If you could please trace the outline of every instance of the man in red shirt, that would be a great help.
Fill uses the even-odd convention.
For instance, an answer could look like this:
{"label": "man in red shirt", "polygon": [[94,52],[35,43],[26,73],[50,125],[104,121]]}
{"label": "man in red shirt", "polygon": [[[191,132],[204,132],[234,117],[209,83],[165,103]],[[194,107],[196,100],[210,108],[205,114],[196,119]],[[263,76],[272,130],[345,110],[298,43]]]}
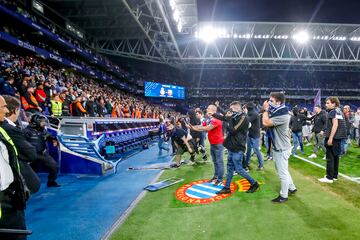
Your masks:
{"label": "man in red shirt", "polygon": [[214,105],[209,105],[207,109],[207,114],[210,118],[210,123],[205,126],[194,126],[190,125],[190,128],[195,131],[205,132],[206,130],[208,133],[208,137],[210,144],[210,150],[212,158],[214,165],[214,175],[209,182],[214,182],[215,185],[222,185],[224,173],[224,169],[223,152],[224,152],[223,145],[224,138],[222,128],[222,121],[212,117],[217,111],[217,107]]}

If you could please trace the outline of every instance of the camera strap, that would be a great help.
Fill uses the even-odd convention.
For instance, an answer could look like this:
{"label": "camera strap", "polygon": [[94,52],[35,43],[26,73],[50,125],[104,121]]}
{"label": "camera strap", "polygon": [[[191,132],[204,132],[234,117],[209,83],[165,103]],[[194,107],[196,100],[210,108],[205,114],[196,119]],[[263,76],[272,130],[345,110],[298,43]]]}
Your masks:
{"label": "camera strap", "polygon": [[245,116],[242,116],[240,119],[239,123],[234,126],[235,131],[236,130],[240,127],[243,122],[245,118]]}

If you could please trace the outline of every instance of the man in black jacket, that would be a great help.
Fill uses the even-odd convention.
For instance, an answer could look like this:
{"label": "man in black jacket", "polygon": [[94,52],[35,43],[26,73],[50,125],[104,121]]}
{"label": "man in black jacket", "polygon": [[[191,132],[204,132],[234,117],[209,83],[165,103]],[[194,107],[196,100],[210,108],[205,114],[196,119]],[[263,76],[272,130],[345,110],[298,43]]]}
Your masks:
{"label": "man in black jacket", "polygon": [[302,137],[302,128],[305,123],[306,123],[306,119],[305,115],[299,113],[299,111],[297,107],[294,107],[293,111],[293,115],[290,119],[290,121],[289,126],[292,132],[294,148],[293,149],[293,153],[291,154],[295,155],[297,154],[297,150],[299,144],[300,145],[301,153],[304,154],[304,151]]}
{"label": "man in black jacket", "polygon": [[245,166],[246,167],[248,168],[250,164],[252,149],[255,153],[258,159],[258,170],[263,170],[264,166],[263,163],[263,159],[262,155],[260,151],[260,118],[259,114],[256,110],[255,107],[256,107],[254,103],[250,102],[245,105],[245,110],[247,113],[247,118],[251,125],[249,129],[247,140],[247,148]]}
{"label": "man in black jacket", "polygon": [[88,101],[86,101],[85,108],[85,109],[88,113],[90,118],[91,117],[96,117],[97,115],[97,105],[95,101],[95,97],[94,96],[90,96]]}
{"label": "man in black jacket", "polygon": [[56,182],[57,176],[58,167],[56,162],[51,156],[48,151],[47,146],[47,141],[51,141],[55,147],[57,144],[57,140],[46,131],[45,127],[47,124],[47,119],[45,116],[37,114],[32,115],[29,124],[24,131],[24,133],[27,139],[36,149],[37,154],[36,157],[37,161],[34,162],[33,165],[40,161],[49,169],[49,173],[47,185],[49,187],[59,187],[60,185]]}
{"label": "man in black jacket", "polygon": [[37,175],[28,164],[36,160],[36,148],[27,141],[23,132],[16,124],[20,113],[20,102],[18,98],[9,95],[5,95],[4,98],[7,104],[7,107],[9,111],[6,115],[5,121],[0,126],[6,131],[13,141],[18,152],[18,156],[20,171],[25,181],[27,186],[32,194],[38,191],[40,187],[40,180]]}
{"label": "man in black jacket", "polygon": [[62,116],[68,116],[72,115],[70,113],[70,106],[72,102],[71,95],[70,97],[69,92],[70,91],[66,90],[64,91],[60,94],[60,98],[62,101]]}
{"label": "man in black jacket", "polygon": [[231,193],[230,186],[234,171],[235,171],[250,182],[251,186],[247,192],[248,193],[253,193],[259,188],[259,184],[243,169],[242,162],[243,158],[246,147],[246,139],[248,130],[249,122],[245,114],[241,112],[241,106],[240,102],[236,101],[230,104],[230,109],[225,116],[216,113],[212,115],[213,117],[223,121],[227,123],[226,126],[228,134],[226,138],[223,143],[224,147],[228,149],[228,155],[227,172],[226,183],[223,189],[216,193],[219,194],[226,194]]}
{"label": "man in black jacket", "polygon": [[[312,129],[312,132],[314,132],[314,143],[313,154],[308,157],[310,158],[317,158],[317,153],[319,148],[323,150],[324,154],[326,151],[326,149],[324,145],[324,135],[326,124],[327,118],[327,114],[323,109],[322,111],[321,106],[317,105],[319,106],[315,106],[314,111],[315,109],[315,115],[310,118],[309,119],[309,120],[313,120],[314,125]],[[325,160],[326,158],[327,157],[322,158]]]}
{"label": "man in black jacket", "polygon": [[[1,153],[0,162],[0,206],[0,229],[16,229],[25,230],[26,228],[24,210],[26,206],[26,201],[28,197],[26,186],[22,177],[18,166],[17,151],[13,141],[2,127],[0,127],[0,155]],[[5,115],[8,111],[4,98],[0,95],[0,124],[5,120]],[[0,233],[0,239],[26,239],[26,235],[19,235]]]}

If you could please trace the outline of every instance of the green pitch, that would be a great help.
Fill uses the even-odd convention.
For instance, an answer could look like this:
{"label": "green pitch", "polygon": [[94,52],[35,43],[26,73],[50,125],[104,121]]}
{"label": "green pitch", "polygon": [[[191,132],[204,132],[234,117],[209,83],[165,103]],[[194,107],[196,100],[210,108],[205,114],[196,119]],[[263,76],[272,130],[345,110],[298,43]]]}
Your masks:
{"label": "green pitch", "polygon": [[[273,161],[265,161],[265,170],[260,172],[253,170],[249,173],[262,184],[259,192],[251,194],[237,192],[230,197],[220,201],[205,205],[192,205],[181,202],[174,197],[175,190],[184,184],[197,180],[208,178],[212,176],[213,168],[211,161],[206,164],[199,164],[192,166],[183,166],[179,169],[165,171],[160,179],[174,177],[185,178],[184,182],[156,192],[147,194],[133,211],[121,227],[113,234],[111,239],[139,240],[144,239],[184,240],[233,239],[246,239],[250,240],[259,239],[287,239],[335,239],[348,240],[360,239],[360,184],[349,181],[340,177],[338,182],[326,185],[318,182],[317,178],[323,177],[325,170],[291,157],[290,162],[290,170],[298,190],[295,196],[290,196],[288,202],[281,204],[274,204],[269,201],[278,196],[279,186],[279,180],[276,174]],[[340,164],[340,172],[353,176],[360,176],[360,148],[350,147],[348,155],[342,158]],[[306,150],[305,158],[311,154],[311,145]],[[320,158],[313,160],[325,165],[325,161]],[[256,161],[253,157],[252,164],[254,170],[256,167]],[[239,180],[240,176],[235,176],[233,181]]]}

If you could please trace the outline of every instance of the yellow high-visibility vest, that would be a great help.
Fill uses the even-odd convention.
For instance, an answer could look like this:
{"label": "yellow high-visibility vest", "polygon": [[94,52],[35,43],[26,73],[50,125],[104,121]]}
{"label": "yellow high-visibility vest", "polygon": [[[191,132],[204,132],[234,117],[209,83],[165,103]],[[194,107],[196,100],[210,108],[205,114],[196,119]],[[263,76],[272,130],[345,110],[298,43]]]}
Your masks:
{"label": "yellow high-visibility vest", "polygon": [[56,102],[53,100],[51,100],[51,110],[53,115],[56,116],[61,116],[62,114],[62,102]]}
{"label": "yellow high-visibility vest", "polygon": [[[5,130],[1,127],[0,128],[0,132],[1,134],[5,139],[8,143],[10,143],[14,150],[16,154],[17,157],[18,153],[17,150],[12,140]],[[18,171],[20,172],[20,167],[18,161],[17,162]],[[1,204],[0,206],[0,220],[2,215],[1,208]]]}

